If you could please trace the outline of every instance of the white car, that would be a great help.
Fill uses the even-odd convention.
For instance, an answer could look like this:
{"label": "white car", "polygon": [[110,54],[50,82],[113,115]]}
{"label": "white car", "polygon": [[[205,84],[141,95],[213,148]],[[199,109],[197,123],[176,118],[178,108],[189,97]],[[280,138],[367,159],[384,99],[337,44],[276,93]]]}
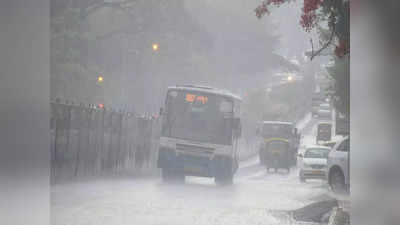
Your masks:
{"label": "white car", "polygon": [[300,160],[300,164],[299,177],[301,182],[305,182],[307,178],[308,179],[325,179],[326,175],[327,158],[331,148],[324,146],[309,146],[305,149],[304,154],[299,154]]}
{"label": "white car", "polygon": [[339,193],[345,191],[349,190],[350,185],[349,172],[349,167],[350,159],[349,161],[350,145],[350,141],[349,137],[344,137],[341,141],[337,142],[331,151],[328,156],[327,165],[327,176],[326,178],[333,192]]}

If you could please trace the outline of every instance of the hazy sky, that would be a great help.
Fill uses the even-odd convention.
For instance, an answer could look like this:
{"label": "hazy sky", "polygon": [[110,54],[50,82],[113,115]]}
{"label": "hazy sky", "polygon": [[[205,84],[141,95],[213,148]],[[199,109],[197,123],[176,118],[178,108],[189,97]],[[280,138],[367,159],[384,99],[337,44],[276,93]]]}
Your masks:
{"label": "hazy sky", "polygon": [[[203,25],[213,32],[217,32],[226,29],[226,27],[217,27],[222,22],[217,20],[226,20],[225,22],[230,20],[236,24],[234,25],[243,29],[242,24],[249,24],[254,23],[253,28],[257,29],[261,32],[266,32],[270,34],[279,35],[280,39],[280,43],[276,50],[277,53],[290,59],[295,56],[301,55],[306,50],[310,48],[310,39],[312,36],[315,41],[317,37],[315,34],[305,32],[299,23],[303,4],[303,1],[294,1],[289,4],[285,4],[277,8],[271,9],[271,14],[264,17],[260,20],[257,19],[255,15],[254,10],[261,1],[259,0],[239,0],[235,1],[225,0],[208,0],[202,1],[186,0],[186,5],[189,11],[203,23]],[[229,18],[228,15],[234,16],[236,18]],[[261,34],[254,33],[251,35],[259,35]],[[219,12],[218,16],[214,15]]]}

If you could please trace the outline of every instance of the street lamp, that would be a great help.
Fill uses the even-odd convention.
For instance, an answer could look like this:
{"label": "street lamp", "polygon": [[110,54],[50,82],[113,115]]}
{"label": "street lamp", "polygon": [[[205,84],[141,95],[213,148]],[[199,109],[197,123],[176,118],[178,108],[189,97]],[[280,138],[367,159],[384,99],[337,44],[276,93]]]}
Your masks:
{"label": "street lamp", "polygon": [[156,43],[155,42],[152,46],[153,51],[157,51],[159,49],[159,45]]}

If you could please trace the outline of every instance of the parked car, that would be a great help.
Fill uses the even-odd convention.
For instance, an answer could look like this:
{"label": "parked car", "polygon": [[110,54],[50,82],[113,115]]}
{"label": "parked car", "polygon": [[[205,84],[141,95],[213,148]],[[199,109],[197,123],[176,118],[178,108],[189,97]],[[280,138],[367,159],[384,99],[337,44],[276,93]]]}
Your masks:
{"label": "parked car", "polygon": [[350,150],[350,137],[346,137],[341,140],[336,143],[336,144],[330,152],[328,156],[327,163],[327,169],[326,178],[333,192],[340,193],[344,192],[349,190],[350,186],[349,171],[350,162],[349,158]]}
{"label": "parked car", "polygon": [[318,112],[318,108],[319,110],[318,106],[312,106],[312,111],[311,109],[312,117],[316,117],[316,116]]}
{"label": "parked car", "polygon": [[329,152],[331,148],[324,146],[310,146],[305,149],[304,154],[299,154],[300,161],[301,161],[300,165],[299,176],[301,182],[305,182],[307,178],[308,179],[326,179],[326,173],[327,159]]}
{"label": "parked car", "polygon": [[328,142],[323,142],[321,145],[328,147],[333,148],[337,142],[335,141],[326,141]]}
{"label": "parked car", "polygon": [[319,109],[317,114],[318,118],[318,119],[322,120],[331,121],[332,119],[332,114],[330,110],[320,109]]}
{"label": "parked car", "polygon": [[317,125],[317,130],[316,143],[318,146],[320,141],[324,142],[329,141],[330,141],[332,137],[332,124],[331,122],[327,122],[323,121],[325,122],[319,122]]}
{"label": "parked car", "polygon": [[318,92],[315,92],[312,97],[312,111],[311,109],[312,115],[313,117],[317,115],[319,108],[320,104],[324,102],[324,97],[325,97],[322,93]]}

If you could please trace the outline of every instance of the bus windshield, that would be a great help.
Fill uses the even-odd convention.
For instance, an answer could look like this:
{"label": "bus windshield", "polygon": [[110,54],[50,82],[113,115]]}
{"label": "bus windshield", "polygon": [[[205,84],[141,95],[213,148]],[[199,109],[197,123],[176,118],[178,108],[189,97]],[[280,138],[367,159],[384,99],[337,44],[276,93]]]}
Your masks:
{"label": "bus windshield", "polygon": [[231,124],[228,119],[233,117],[233,101],[227,97],[208,93],[184,90],[170,90],[167,95],[166,106],[166,116],[163,122],[162,134],[167,137],[180,138],[195,141],[227,145],[231,144],[232,134]]}

